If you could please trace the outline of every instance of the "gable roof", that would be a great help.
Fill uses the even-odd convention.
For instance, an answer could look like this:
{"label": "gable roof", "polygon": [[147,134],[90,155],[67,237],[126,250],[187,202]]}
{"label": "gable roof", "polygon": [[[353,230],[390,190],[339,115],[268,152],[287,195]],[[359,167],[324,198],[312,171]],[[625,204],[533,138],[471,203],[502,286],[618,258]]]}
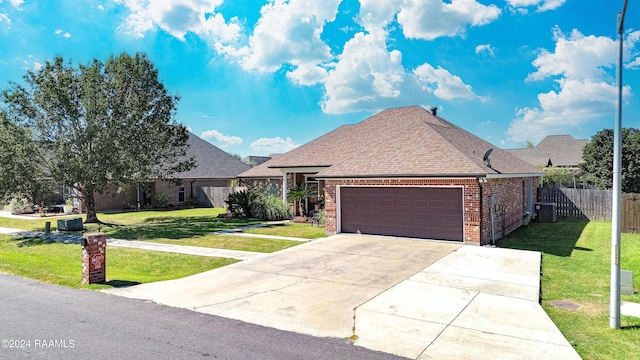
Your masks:
{"label": "gable roof", "polygon": [[575,167],[583,161],[582,159],[584,146],[590,142],[585,139],[576,140],[570,135],[550,135],[545,138],[533,148],[517,149],[507,149],[506,151],[535,166],[546,167],[550,164],[557,166],[569,167],[571,166]]}
{"label": "gable roof", "polygon": [[231,179],[235,178],[241,173],[251,168],[240,160],[199,137],[191,133],[189,133],[187,154],[186,152],[186,158],[194,157],[197,166],[190,170],[180,173],[174,174],[173,177],[178,178],[209,179]]}
{"label": "gable roof", "polygon": [[[268,162],[270,168],[321,167],[326,168],[317,174],[318,178],[349,177],[476,176],[507,174],[530,174],[541,175],[540,170],[462,129],[429,112],[420,106],[387,109],[357,124],[343,126]],[[490,157],[491,168],[484,163],[483,156],[488,149],[495,149]]]}

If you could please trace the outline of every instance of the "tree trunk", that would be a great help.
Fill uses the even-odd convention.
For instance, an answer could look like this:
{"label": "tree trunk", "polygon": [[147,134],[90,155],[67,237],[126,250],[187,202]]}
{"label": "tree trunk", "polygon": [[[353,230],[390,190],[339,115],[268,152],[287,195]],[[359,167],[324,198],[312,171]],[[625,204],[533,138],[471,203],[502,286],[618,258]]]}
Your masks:
{"label": "tree trunk", "polygon": [[98,223],[100,222],[97,217],[95,204],[94,193],[93,189],[86,189],[86,191],[83,191],[86,209],[86,218],[85,223]]}

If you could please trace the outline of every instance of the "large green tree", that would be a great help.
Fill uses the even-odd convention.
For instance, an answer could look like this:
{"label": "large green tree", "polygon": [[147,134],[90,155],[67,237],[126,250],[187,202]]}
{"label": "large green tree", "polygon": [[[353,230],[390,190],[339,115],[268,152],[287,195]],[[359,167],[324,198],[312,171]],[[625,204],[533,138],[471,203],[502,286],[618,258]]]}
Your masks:
{"label": "large green tree", "polygon": [[[607,129],[600,131],[593,136],[589,144],[586,145],[583,151],[583,162],[580,167],[587,182],[600,189],[611,189],[613,181],[613,130]],[[621,174],[622,192],[627,193],[640,193],[640,130],[633,128],[622,128],[622,165]]]}
{"label": "large green tree", "polygon": [[86,222],[97,222],[94,194],[106,192],[111,188],[149,178],[162,179],[195,166],[193,159],[186,159],[188,131],[174,119],[178,97],[169,94],[158,77],[158,72],[145,54],[123,54],[112,56],[104,63],[97,60],[76,67],[59,57],[45,63],[40,70],[26,72],[23,84],[13,83],[2,94],[3,103],[0,109],[1,137],[11,140],[0,147],[0,185],[6,185],[0,191],[1,198],[20,196],[29,197],[37,185],[46,179],[65,186],[78,189],[87,208]]}

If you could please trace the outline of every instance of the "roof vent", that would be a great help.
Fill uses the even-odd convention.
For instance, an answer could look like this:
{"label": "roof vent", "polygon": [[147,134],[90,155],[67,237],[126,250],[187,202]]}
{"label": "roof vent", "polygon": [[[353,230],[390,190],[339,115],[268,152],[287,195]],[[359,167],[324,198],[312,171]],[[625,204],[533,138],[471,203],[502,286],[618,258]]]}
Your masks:
{"label": "roof vent", "polygon": [[432,114],[432,115],[436,116],[437,114],[437,107],[430,107],[430,111]]}

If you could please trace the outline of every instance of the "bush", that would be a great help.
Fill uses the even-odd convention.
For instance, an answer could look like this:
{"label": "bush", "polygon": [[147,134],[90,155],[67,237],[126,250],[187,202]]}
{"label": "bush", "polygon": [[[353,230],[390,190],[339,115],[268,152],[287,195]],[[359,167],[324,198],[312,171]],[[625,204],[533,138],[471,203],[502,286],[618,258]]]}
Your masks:
{"label": "bush", "polygon": [[230,194],[225,202],[228,206],[228,210],[236,217],[252,217],[251,204],[259,197],[259,193],[253,189],[239,191],[231,194]]}
{"label": "bush", "polygon": [[257,198],[255,199],[251,206],[253,216],[261,220],[269,221],[290,219],[290,214],[288,204],[283,203],[282,199],[277,196],[262,194]]}
{"label": "bush", "polygon": [[160,193],[155,193],[153,196],[152,203],[153,201],[153,207],[158,208],[163,208],[167,207],[169,200],[169,196],[168,194],[163,192],[158,192]]}

